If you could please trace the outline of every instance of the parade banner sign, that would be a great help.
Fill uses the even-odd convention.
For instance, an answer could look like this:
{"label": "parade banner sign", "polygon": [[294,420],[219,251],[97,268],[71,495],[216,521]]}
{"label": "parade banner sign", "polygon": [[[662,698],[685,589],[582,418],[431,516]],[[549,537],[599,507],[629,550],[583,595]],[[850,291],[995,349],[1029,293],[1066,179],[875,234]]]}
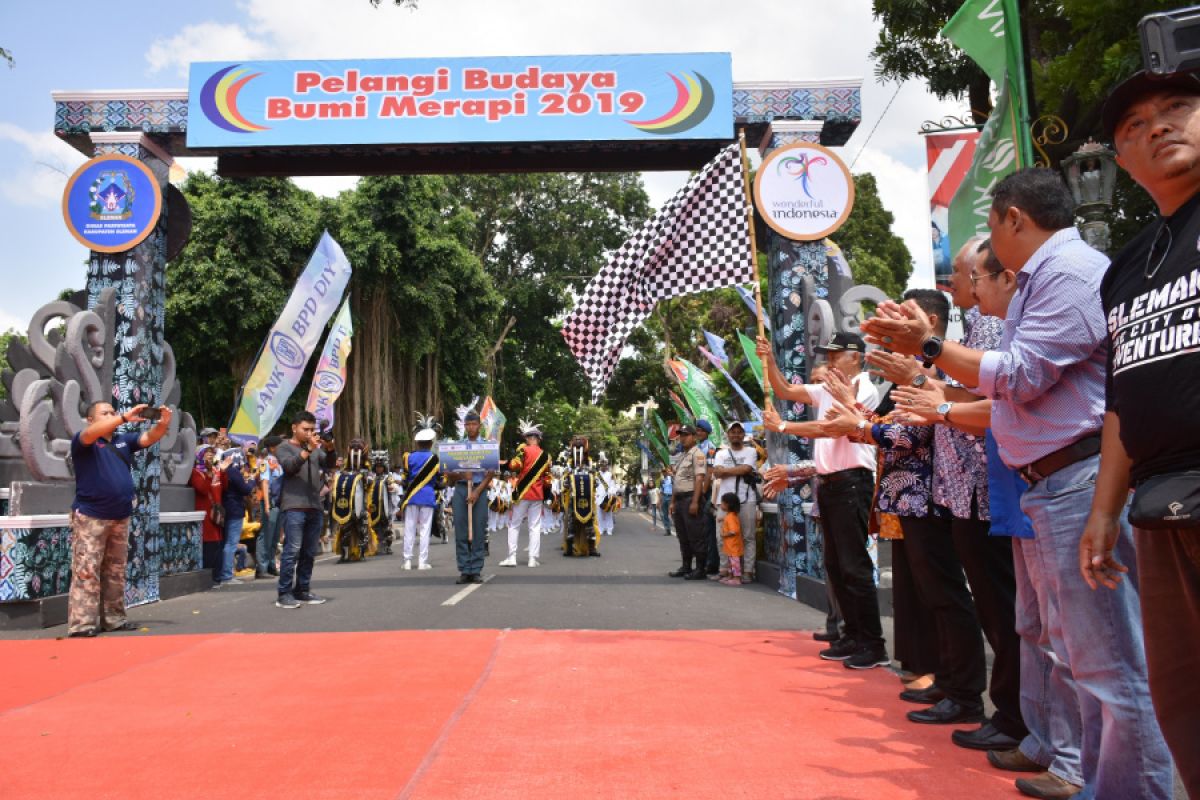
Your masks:
{"label": "parade banner sign", "polygon": [[488,439],[500,440],[507,419],[495,403],[492,397],[488,396],[485,400],[479,412],[483,435]]}
{"label": "parade banner sign", "polygon": [[337,242],[325,232],[282,312],[269,333],[242,391],[229,432],[232,437],[260,438],[268,433],[278,420],[288,399],[298,384],[328,322],[344,293],[351,275],[351,266]]}
{"label": "parade banner sign", "polygon": [[498,471],[500,465],[499,456],[499,445],[497,441],[482,440],[476,441],[462,440],[460,441],[447,441],[438,443],[436,450],[440,459],[448,471],[461,472],[473,472]]}
{"label": "parade banner sign", "polygon": [[731,140],[733,135],[731,55],[727,53],[662,54],[324,61],[260,61],[193,63],[190,70],[187,145],[192,149],[306,145],[325,145],[693,139]]}
{"label": "parade banner sign", "polygon": [[949,221],[951,203],[971,166],[979,137],[979,131],[970,130],[925,135],[927,154],[928,180],[930,193],[931,237],[935,282],[937,289],[948,291],[954,253],[951,248]]}
{"label": "parade banner sign", "polygon": [[317,419],[318,427],[322,429],[332,429],[334,422],[334,405],[342,392],[346,382],[348,356],[351,352],[353,331],[350,309],[350,300],[348,295],[333,322],[314,375],[306,407]]}
{"label": "parade banner sign", "polygon": [[76,240],[93,251],[107,253],[123,252],[131,249],[141,242],[152,232],[160,217],[162,206],[162,194],[157,178],[145,164],[129,156],[112,154],[91,159],[76,170],[67,182],[62,201],[62,211],[68,230]]}
{"label": "parade banner sign", "polygon": [[670,366],[680,384],[683,393],[697,420],[705,419],[713,426],[709,439],[717,446],[722,445],[722,427],[720,405],[716,398],[714,385],[705,373],[693,364],[683,359],[669,361]]}
{"label": "parade banner sign", "polygon": [[855,186],[849,169],[833,151],[814,143],[798,143],[775,149],[764,159],[757,172],[754,187],[754,197],[757,208],[764,221],[779,234],[791,240],[810,241],[822,239],[839,229],[851,213],[855,197]]}
{"label": "parade banner sign", "polygon": [[973,162],[951,202],[949,214],[950,249],[952,254],[974,235],[988,233],[987,217],[991,207],[991,188],[1008,174],[1032,164],[1032,149],[1026,111],[1024,71],[1018,12],[1015,0],[967,0],[941,32],[943,36],[958,46],[983,69],[1000,90],[996,103],[979,137]]}

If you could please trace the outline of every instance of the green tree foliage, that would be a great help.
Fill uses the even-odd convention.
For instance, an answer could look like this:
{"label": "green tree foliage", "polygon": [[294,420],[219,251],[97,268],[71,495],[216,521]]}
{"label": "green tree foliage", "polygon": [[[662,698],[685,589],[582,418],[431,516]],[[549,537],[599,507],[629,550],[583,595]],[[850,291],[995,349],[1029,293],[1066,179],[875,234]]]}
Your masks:
{"label": "green tree foliage", "polygon": [[286,179],[266,178],[228,180],[193,172],[182,187],[191,209],[193,224],[190,241],[178,258],[167,267],[166,335],[174,350],[184,391],[182,406],[192,412],[200,425],[223,426],[230,418],[236,392],[321,233],[321,209],[317,198]]}
{"label": "green tree foliage", "polygon": [[853,211],[842,228],[831,237],[839,244],[847,258],[856,283],[876,286],[892,297],[898,297],[903,293],[912,270],[912,257],[903,239],[893,232],[894,215],[882,205],[875,177],[868,172],[853,176],[856,191]]}
{"label": "green tree foliage", "polygon": [[[10,329],[0,334],[0,372],[10,369],[7,353],[10,342],[15,339],[22,342],[27,342],[27,336],[14,329]],[[7,388],[0,382],[0,400],[7,399],[8,395]]]}
{"label": "green tree foliage", "polygon": [[[1058,0],[1019,0],[1023,34],[1029,57],[1035,115],[1053,114],[1064,121],[1069,132],[1064,141],[1047,140],[1044,150],[1054,165],[1091,137],[1101,141],[1100,110],[1106,95],[1116,83],[1140,67],[1141,57],[1136,23],[1146,14],[1180,7],[1176,0]],[[883,26],[873,54],[880,77],[893,80],[923,79],[938,97],[967,97],[972,110],[990,112],[987,78],[964,54],[937,34],[961,4],[961,0],[874,0],[874,14]],[[1148,197],[1122,173],[1119,179],[1115,203],[1118,210],[1113,230],[1114,247],[1119,247],[1154,214]]]}

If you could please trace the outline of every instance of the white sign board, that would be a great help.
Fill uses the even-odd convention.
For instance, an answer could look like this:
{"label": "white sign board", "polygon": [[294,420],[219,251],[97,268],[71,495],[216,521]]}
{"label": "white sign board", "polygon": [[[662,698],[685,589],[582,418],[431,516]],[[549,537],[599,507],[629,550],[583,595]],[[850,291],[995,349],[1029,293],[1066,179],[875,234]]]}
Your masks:
{"label": "white sign board", "polygon": [[757,210],[769,226],[786,238],[803,241],[813,241],[825,238],[842,226],[852,210],[855,194],[853,179],[844,162],[830,150],[815,143],[798,143],[773,150],[763,161],[757,173],[754,189]]}

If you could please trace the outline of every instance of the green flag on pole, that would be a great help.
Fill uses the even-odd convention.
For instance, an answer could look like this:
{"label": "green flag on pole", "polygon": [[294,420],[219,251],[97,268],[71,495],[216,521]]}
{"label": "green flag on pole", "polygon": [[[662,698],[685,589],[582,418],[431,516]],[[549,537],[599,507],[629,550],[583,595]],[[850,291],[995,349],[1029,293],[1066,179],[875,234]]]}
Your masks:
{"label": "green flag on pole", "polygon": [[967,0],[942,30],[941,35],[959,47],[984,70],[999,89],[996,104],[981,133],[972,164],[950,204],[949,222],[952,253],[956,252],[971,236],[988,233],[987,219],[991,204],[990,189],[1004,177],[1033,163],[1021,32],[1016,0]]}
{"label": "green flag on pole", "polygon": [[665,443],[669,442],[669,430],[667,425],[657,410],[654,410],[653,415],[658,428],[659,433],[661,434],[661,440]]}
{"label": "green flag on pole", "polygon": [[756,352],[756,342],[739,331],[738,335],[744,354],[757,381],[760,389],[764,389],[763,372],[763,366],[761,360]]}
{"label": "green flag on pole", "polygon": [[683,359],[669,361],[671,368],[679,382],[684,395],[698,419],[706,419],[714,428],[709,438],[715,445],[720,446],[722,442],[722,429],[720,405],[716,398],[714,385],[707,375],[693,364]]}
{"label": "green flag on pole", "polygon": [[694,419],[692,413],[688,410],[684,401],[676,394],[672,391],[668,390],[669,397],[674,408],[680,424],[694,424]]}

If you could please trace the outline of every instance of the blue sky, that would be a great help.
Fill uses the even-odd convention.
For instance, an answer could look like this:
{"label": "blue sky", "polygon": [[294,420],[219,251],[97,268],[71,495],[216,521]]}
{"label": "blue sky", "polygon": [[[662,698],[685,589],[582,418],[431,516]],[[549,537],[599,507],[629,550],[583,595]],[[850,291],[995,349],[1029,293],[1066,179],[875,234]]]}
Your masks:
{"label": "blue sky", "polygon": [[[922,279],[929,271],[927,199],[924,145],[915,133],[922,121],[960,110],[929,96],[918,81],[901,86],[888,114],[879,118],[898,87],[875,83],[867,53],[877,35],[868,0],[789,0],[739,0],[739,16],[731,20],[725,0],[613,0],[598,4],[540,0],[424,0],[415,12],[384,5],[374,10],[366,0],[207,0],[203,2],[42,3],[0,2],[0,45],[15,54],[16,67],[0,69],[0,169],[10,189],[0,195],[0,220],[7,257],[5,291],[0,292],[0,329],[25,328],[32,313],[64,288],[83,288],[87,252],[66,231],[59,208],[65,179],[85,158],[54,138],[52,90],[183,88],[189,61],[247,58],[325,58],[516,55],[708,50],[733,52],[734,80],[790,80],[864,76],[864,122],[843,151],[846,162],[858,159],[855,170],[876,173],[885,205],[897,215],[897,230],[908,241]],[[655,203],[666,199],[686,178],[678,172],[647,175],[647,187]],[[328,195],[354,184],[347,178],[306,178],[299,184]],[[207,160],[186,160],[185,168],[211,168]]]}

